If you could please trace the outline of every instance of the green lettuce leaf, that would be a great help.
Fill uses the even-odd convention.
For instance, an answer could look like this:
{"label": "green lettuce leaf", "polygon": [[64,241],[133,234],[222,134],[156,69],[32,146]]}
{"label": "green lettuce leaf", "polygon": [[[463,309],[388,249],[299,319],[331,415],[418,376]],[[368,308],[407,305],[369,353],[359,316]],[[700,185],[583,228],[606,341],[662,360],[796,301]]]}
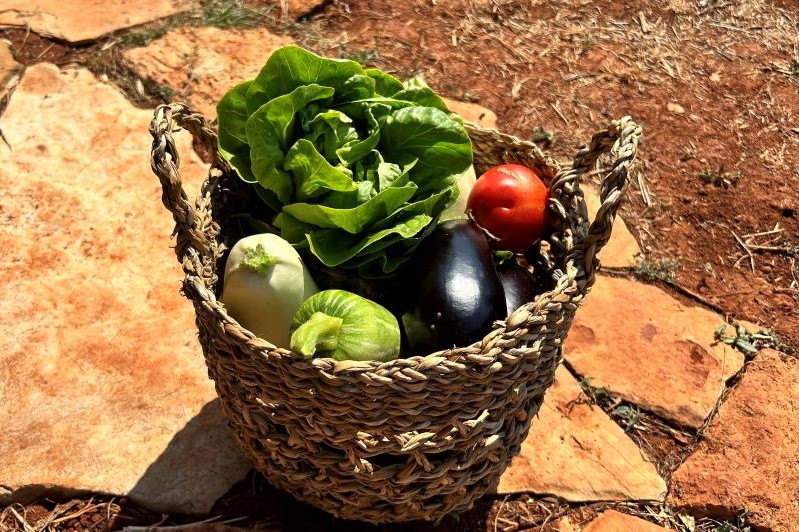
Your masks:
{"label": "green lettuce leaf", "polygon": [[330,191],[349,191],[358,190],[358,185],[352,180],[352,172],[345,168],[334,167],[318,152],[312,142],[305,139],[299,139],[288,151],[282,168],[293,175],[296,197],[300,201],[306,201],[323,195]]}
{"label": "green lettuce leaf", "polygon": [[378,144],[380,139],[380,133],[379,124],[371,111],[368,108],[364,113],[364,117],[368,136],[364,139],[358,139],[342,143],[341,147],[336,150],[336,155],[341,162],[346,165],[350,165],[358,161],[372,152]]}
{"label": "green lettuce leaf", "polygon": [[247,81],[237,85],[225,94],[217,105],[218,125],[218,141],[219,151],[222,156],[245,182],[252,183],[257,182],[251,171],[250,149],[246,134],[246,125],[249,115],[246,108],[246,94],[252,82]]}
{"label": "green lettuce leaf", "polygon": [[314,84],[337,89],[343,87],[345,82],[353,76],[365,76],[365,70],[356,61],[324,58],[294,45],[289,45],[274,51],[249,88],[246,97],[247,110],[250,115],[264,104],[277,97],[287,94],[304,85]]}
{"label": "green lettuce leaf", "polygon": [[366,254],[383,249],[396,242],[414,236],[425,229],[434,220],[426,215],[419,215],[387,229],[364,235],[353,235],[337,229],[326,229],[318,230],[306,235],[312,252],[328,267],[338,266],[351,259],[364,250]]}
{"label": "green lettuce leaf", "polygon": [[297,248],[307,246],[306,235],[316,230],[315,226],[303,223],[285,212],[281,212],[274,218],[273,225],[279,229],[282,237]]}
{"label": "green lettuce leaf", "polygon": [[472,164],[472,144],[460,118],[449,111],[442,99],[418,77],[404,82],[378,69],[361,67],[356,61],[324,58],[292,44],[274,51],[255,79],[234,86],[218,103],[220,154],[276,215],[269,222],[293,245],[306,248],[324,264],[352,270],[354,274],[375,277],[395,275],[419,243],[435,225],[442,212],[455,201],[459,191],[454,181]]}
{"label": "green lettuce leaf", "polygon": [[405,107],[394,112],[381,121],[381,140],[378,147],[386,160],[400,164],[405,164],[412,160],[417,160],[412,178],[419,186],[419,195],[449,187],[462,172],[472,164],[471,146],[468,135],[462,125],[457,121],[452,119],[444,112],[438,109],[427,107]]}
{"label": "green lettuce leaf", "polygon": [[381,96],[391,96],[405,88],[402,82],[394,77],[375,68],[370,68],[365,70],[366,75],[373,79],[375,82],[375,93]]}
{"label": "green lettuce leaf", "polygon": [[449,110],[443,100],[428,86],[418,77],[409,80],[403,84],[403,89],[391,95],[392,99],[412,102],[419,106],[435,108],[449,114]]}
{"label": "green lettuce leaf", "polygon": [[252,172],[260,185],[269,190],[273,191],[281,202],[286,203],[292,200],[294,187],[291,175],[282,168],[295,124],[296,115],[303,106],[318,100],[323,100],[332,96],[334,89],[314,84],[310,84],[297,88],[288,94],[277,97],[263,105],[248,118],[246,126],[247,139],[250,145],[250,157],[252,164]]}
{"label": "green lettuce leaf", "polygon": [[302,222],[324,228],[337,228],[352,234],[359,234],[379,220],[384,219],[401,207],[415,194],[417,187],[415,183],[409,182],[403,185],[392,186],[378,193],[363,203],[353,208],[335,208],[320,204],[302,203],[296,203],[284,206],[283,211]]}
{"label": "green lettuce leaf", "polygon": [[330,162],[334,164],[339,163],[337,152],[344,146],[350,146],[360,141],[358,131],[353,123],[352,119],[342,112],[335,110],[324,110],[320,112],[317,106],[312,104],[301,111],[300,115],[310,114],[311,118],[303,120],[303,128],[307,133],[302,137],[319,147],[320,153]]}

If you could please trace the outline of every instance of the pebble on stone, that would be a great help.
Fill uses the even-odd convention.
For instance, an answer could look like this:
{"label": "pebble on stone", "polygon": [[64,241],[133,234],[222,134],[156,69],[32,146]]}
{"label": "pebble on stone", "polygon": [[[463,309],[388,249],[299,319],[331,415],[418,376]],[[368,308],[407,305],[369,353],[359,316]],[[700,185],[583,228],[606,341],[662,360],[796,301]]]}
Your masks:
{"label": "pebble on stone", "polygon": [[795,357],[787,356],[771,349],[764,349],[748,364],[744,374],[721,406],[695,451],[672,475],[669,503],[679,510],[716,519],[736,519],[744,508],[749,514],[746,520],[757,529],[780,531],[796,530],[799,519],[799,394],[799,364]]}
{"label": "pebble on stone", "polygon": [[38,34],[75,43],[82,43],[95,40],[109,33],[164,18],[197,6],[196,0],[10,0],[3,0],[0,4],[0,27],[5,26],[28,28]]}
{"label": "pebble on stone", "polygon": [[611,500],[659,500],[665,495],[666,486],[653,464],[647,460],[634,442],[599,407],[590,405],[578,383],[562,365],[557,371],[555,383],[548,391],[538,416],[533,420],[529,434],[522,446],[521,452],[502,476],[498,488],[498,493],[529,492],[554,495],[575,502]]}
{"label": "pebble on stone", "polygon": [[[147,130],[153,111],[137,109],[113,86],[99,82],[89,71],[39,64],[27,68],[0,121],[6,142],[0,142],[0,204],[2,208],[0,243],[5,258],[0,263],[0,361],[0,418],[4,430],[1,442],[0,506],[49,488],[69,494],[81,490],[126,496],[158,512],[204,513],[252,468],[235,442],[219,410],[213,383],[209,380],[198,341],[192,306],[178,292],[183,275],[169,238],[175,223],[161,204],[161,187],[148,165],[152,139]],[[195,192],[208,169],[192,151],[190,139],[184,132],[177,139],[182,156],[181,174]]]}
{"label": "pebble on stone", "polygon": [[577,312],[564,347],[564,356],[578,375],[587,379],[591,386],[608,389],[611,393],[685,427],[699,428],[714,408],[729,378],[740,370],[744,361],[743,354],[723,343],[715,344],[714,331],[725,319],[709,310],[684,305],[659,288],[627,279],[599,276],[585,303]]}

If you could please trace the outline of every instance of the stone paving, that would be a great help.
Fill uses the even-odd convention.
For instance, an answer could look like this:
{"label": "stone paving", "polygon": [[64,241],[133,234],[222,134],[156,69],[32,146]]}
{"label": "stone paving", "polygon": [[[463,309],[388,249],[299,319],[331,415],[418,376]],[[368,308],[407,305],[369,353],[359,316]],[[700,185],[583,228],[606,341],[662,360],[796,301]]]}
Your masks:
{"label": "stone paving", "polygon": [[[636,517],[613,510],[607,510],[582,529],[583,532],[659,532],[667,529]],[[561,528],[559,532],[567,532],[567,528]]]}
{"label": "stone paving", "polygon": [[153,21],[187,10],[198,5],[195,0],[95,0],[75,1],[53,0],[0,0],[0,26],[7,26],[29,28],[36,33],[75,43],[82,43],[96,39],[108,33]]}
{"label": "stone paving", "polygon": [[734,388],[711,423],[707,433],[694,452],[673,475],[669,502],[683,511],[711,515],[719,519],[731,519],[745,509],[752,524],[766,530],[789,530],[788,525],[796,526],[799,521],[799,408],[799,365],[795,359],[770,349],[764,349],[753,359],[739,385]]}
{"label": "stone paving", "polygon": [[124,57],[141,77],[151,79],[157,83],[175,90],[174,101],[184,101],[192,105],[194,109],[211,119],[216,117],[216,104],[225,92],[240,81],[254,78],[272,51],[291,42],[287,37],[276,35],[264,29],[240,30],[224,30],[213,27],[180,27],[144,47],[130,49],[124,53]]}
{"label": "stone paving", "polygon": [[641,500],[657,501],[665,495],[666,485],[654,466],[620,427],[602,410],[592,406],[576,380],[562,365],[556,373],[556,381],[550,389],[520,453],[500,480],[498,493],[530,492],[555,495],[571,502]]}
{"label": "stone paving", "polygon": [[[202,514],[251,468],[232,440],[221,417],[196,338],[191,306],[177,294],[181,272],[170,246],[171,219],[160,205],[160,186],[150,170],[148,125],[153,110],[135,108],[119,89],[85,70],[40,63],[21,72],[9,45],[0,41],[0,93],[17,84],[0,119],[0,146],[0,242],[6,259],[0,262],[0,286],[9,297],[0,298],[0,418],[5,433],[0,442],[0,504],[29,500],[49,492],[127,495],[150,510]],[[714,342],[714,331],[724,317],[681,302],[662,289],[635,280],[601,275],[585,306],[578,313],[564,351],[566,359],[521,451],[500,482],[499,492],[555,496],[575,504],[602,501],[660,504],[691,516],[733,519],[745,508],[753,524],[768,530],[786,530],[799,521],[799,438],[799,367],[794,360],[770,349],[758,353],[715,414],[719,401],[747,362],[741,352]],[[136,73],[170,89],[211,119],[215,102],[235,81],[253,76],[271,50],[290,41],[261,29],[237,30],[183,26],[123,56]],[[107,3],[0,0],[0,25],[26,25],[36,32],[78,43],[191,8],[192,3],[169,0],[143,2],[120,0],[112,10]],[[662,478],[654,458],[586,394],[580,383],[643,409],[690,441],[709,420],[709,426],[692,453],[670,478]],[[608,509],[582,528],[563,517],[555,529],[591,532],[666,530],[653,522]],[[604,266],[624,270],[639,261],[642,250],[619,218],[612,239],[601,255]],[[191,195],[196,194],[206,169],[181,133],[182,175]],[[491,128],[497,123],[494,112],[470,103],[448,101],[465,119]],[[289,1],[289,12],[306,12],[316,6]],[[586,191],[590,210],[598,208],[596,191]]]}
{"label": "stone paving", "polygon": [[[564,348],[566,360],[578,374],[588,379],[591,386],[605,388],[615,395],[636,404],[684,427],[699,428],[715,406],[726,381],[743,367],[744,355],[725,344],[714,344],[714,329],[724,320],[716,314],[697,307],[685,306],[661,289],[627,279],[600,276],[585,304],[576,315]],[[613,312],[613,319],[607,319],[607,308],[630,309],[630,312]]]}
{"label": "stone paving", "polygon": [[[14,295],[0,299],[0,415],[3,425],[0,503],[9,501],[18,489],[29,497],[45,485],[127,495],[158,510],[203,513],[249,470],[221,420],[212,383],[208,380],[196,336],[192,309],[177,294],[181,270],[165,239],[173,225],[160,206],[161,188],[149,169],[147,157],[151,111],[134,108],[115,87],[98,81],[89,71],[41,64],[27,68],[0,121],[6,143],[0,142],[0,203],[3,215],[0,241],[5,253],[0,265],[3,292]],[[198,157],[191,154],[189,137],[182,136],[184,176],[196,194],[205,171]]]}

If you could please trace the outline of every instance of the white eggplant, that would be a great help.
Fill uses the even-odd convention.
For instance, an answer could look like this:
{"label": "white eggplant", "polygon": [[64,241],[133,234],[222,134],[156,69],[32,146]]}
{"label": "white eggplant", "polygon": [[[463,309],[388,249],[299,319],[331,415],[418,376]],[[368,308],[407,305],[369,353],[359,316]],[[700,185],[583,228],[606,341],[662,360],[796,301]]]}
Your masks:
{"label": "white eggplant", "polygon": [[253,235],[239,240],[232,248],[225,264],[223,293],[221,299],[231,317],[248,330],[278,347],[289,348],[291,320],[305,299],[318,292],[317,286],[297,252],[288,242],[277,235],[265,233]]}

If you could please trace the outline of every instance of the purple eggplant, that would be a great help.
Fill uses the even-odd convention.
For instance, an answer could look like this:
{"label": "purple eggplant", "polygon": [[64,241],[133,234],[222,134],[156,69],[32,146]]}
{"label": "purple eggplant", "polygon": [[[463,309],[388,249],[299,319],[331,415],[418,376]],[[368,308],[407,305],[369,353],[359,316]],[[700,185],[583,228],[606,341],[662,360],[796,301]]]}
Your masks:
{"label": "purple eggplant", "polygon": [[529,270],[523,267],[514,261],[509,261],[498,268],[498,274],[504,290],[507,313],[509,315],[522,305],[533,300],[533,299],[540,291],[533,275]]}
{"label": "purple eggplant", "polygon": [[482,231],[475,225],[465,220],[451,220],[440,224],[418,247],[404,274],[402,286],[405,293],[400,320],[409,353],[413,355],[425,354],[443,349],[470,345],[489,332],[494,321],[504,319],[506,315],[505,294],[492,259],[492,252]]}

